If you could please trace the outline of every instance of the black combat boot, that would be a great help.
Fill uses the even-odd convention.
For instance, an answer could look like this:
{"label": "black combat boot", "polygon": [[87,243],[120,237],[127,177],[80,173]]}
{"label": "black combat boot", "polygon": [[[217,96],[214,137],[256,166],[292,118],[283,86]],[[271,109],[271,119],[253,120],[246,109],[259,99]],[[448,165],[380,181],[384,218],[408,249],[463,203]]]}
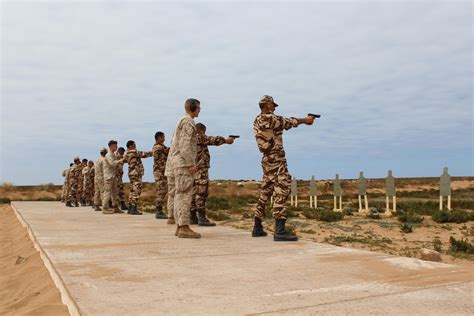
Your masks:
{"label": "black combat boot", "polygon": [[73,207],[73,206],[69,200],[68,203],[67,201],[65,206],[68,207]]}
{"label": "black combat boot", "polygon": [[275,224],[274,241],[295,241],[299,240],[297,236],[293,236],[285,232],[285,225],[286,219],[276,219]]}
{"label": "black combat boot", "polygon": [[128,209],[124,201],[120,201],[120,204],[121,210],[128,210]]}
{"label": "black combat boot", "polygon": [[80,203],[81,207],[85,207],[86,206],[85,199],[81,198],[80,201]]}
{"label": "black combat boot", "polygon": [[79,202],[75,202],[75,207],[79,207]]}
{"label": "black combat boot", "polygon": [[130,205],[128,214],[131,215],[142,215],[142,213],[137,210],[137,205]]}
{"label": "black combat boot", "polygon": [[252,237],[262,237],[267,236],[267,232],[264,231],[263,228],[261,219],[259,217],[255,217],[254,220],[254,225],[252,233]]}
{"label": "black combat boot", "polygon": [[193,225],[197,225],[199,221],[198,220],[197,213],[196,209],[191,209],[190,224]]}
{"label": "black combat boot", "polygon": [[113,208],[112,202],[113,201],[109,200],[108,205],[109,208]]}
{"label": "black combat boot", "polygon": [[209,220],[206,216],[206,210],[204,209],[199,209],[197,210],[198,214],[198,225],[201,226],[215,226],[216,224],[210,221]]}
{"label": "black combat boot", "polygon": [[103,210],[99,207],[101,206],[96,205],[94,207],[94,211],[101,211]]}
{"label": "black combat boot", "polygon": [[166,213],[165,215],[162,209],[162,206],[157,206],[156,209],[155,218],[158,219],[167,219]]}

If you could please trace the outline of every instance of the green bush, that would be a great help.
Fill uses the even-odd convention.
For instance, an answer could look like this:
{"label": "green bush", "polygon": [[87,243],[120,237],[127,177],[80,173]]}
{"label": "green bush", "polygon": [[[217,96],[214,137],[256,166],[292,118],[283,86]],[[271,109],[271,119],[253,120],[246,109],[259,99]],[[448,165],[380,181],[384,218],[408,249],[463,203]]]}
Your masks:
{"label": "green bush", "polygon": [[303,209],[303,214],[306,218],[311,219],[315,219],[319,221],[329,222],[333,222],[341,220],[345,217],[344,216],[343,212],[338,212],[329,210],[321,209],[323,208],[314,209],[307,208]]}
{"label": "green bush", "polygon": [[12,201],[8,198],[0,198],[0,204],[10,204],[11,202]]}
{"label": "green bush", "polygon": [[469,242],[469,241],[462,238],[460,240],[456,240],[452,235],[450,238],[450,251],[455,252],[461,252],[469,254],[474,254],[474,245]]}
{"label": "green bush", "polygon": [[444,211],[438,211],[433,213],[432,218],[435,222],[440,223],[464,223],[471,220],[474,220],[472,212],[464,211],[466,210],[460,210],[446,211],[442,210]]}
{"label": "green bush", "polygon": [[400,228],[401,232],[406,233],[412,233],[413,231],[413,224],[411,223],[404,223],[400,225]]}
{"label": "green bush", "polygon": [[423,222],[424,218],[415,214],[412,214],[405,213],[397,215],[398,216],[398,220],[403,223],[419,223]]}
{"label": "green bush", "polygon": [[209,197],[206,205],[207,209],[212,210],[226,210],[231,208],[231,206],[228,200],[224,198],[220,197]]}
{"label": "green bush", "polygon": [[229,217],[226,213],[218,211],[219,212],[209,211],[207,213],[208,217],[216,221],[222,221],[230,219],[230,215]]}
{"label": "green bush", "polygon": [[435,237],[433,241],[433,246],[434,250],[440,253],[442,252],[442,243],[440,239],[438,238],[440,237]]}

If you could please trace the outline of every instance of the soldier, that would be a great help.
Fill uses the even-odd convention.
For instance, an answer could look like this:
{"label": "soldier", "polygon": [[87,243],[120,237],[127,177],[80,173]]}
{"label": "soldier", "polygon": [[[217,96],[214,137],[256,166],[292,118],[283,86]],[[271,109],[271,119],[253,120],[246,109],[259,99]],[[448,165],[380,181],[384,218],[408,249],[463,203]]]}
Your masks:
{"label": "soldier", "polygon": [[283,146],[282,134],[284,129],[287,130],[298,126],[302,124],[312,125],[315,118],[311,116],[298,119],[293,117],[289,118],[275,115],[274,112],[277,105],[271,96],[265,95],[258,101],[262,113],[256,117],[253,125],[253,129],[259,150],[263,155],[262,161],[263,175],[263,182],[259,199],[256,209],[255,221],[252,236],[257,237],[265,236],[268,234],[263,230],[262,221],[265,216],[265,207],[269,198],[274,194],[273,216],[275,219],[275,224],[274,241],[295,241],[299,239],[295,236],[291,236],[285,232],[286,212],[286,204],[290,191],[291,177],[288,172],[287,163]]}
{"label": "soldier", "polygon": [[[127,210],[127,207],[125,203],[125,197],[123,181],[123,176],[124,172],[123,165],[119,165],[117,169],[118,189],[118,198],[121,209],[122,210]],[[122,147],[121,147],[117,149],[118,154],[117,155],[118,159],[123,159],[125,151],[126,150]]]}
{"label": "soldier", "polygon": [[190,224],[197,224],[200,226],[215,226],[216,224],[210,221],[206,216],[206,210],[205,208],[208,195],[209,179],[210,157],[208,146],[219,146],[225,143],[228,144],[233,144],[233,138],[225,138],[221,136],[208,136],[205,134],[206,130],[206,126],[201,123],[196,124],[197,134],[197,165],[198,169],[196,177],[194,181],[194,193],[192,202]]}
{"label": "soldier", "polygon": [[[115,153],[117,150],[117,141],[111,140],[108,144],[109,149],[104,159],[103,163],[104,185],[104,190],[102,202],[103,208],[103,214],[124,213],[118,207],[118,190],[117,169],[120,164],[123,164],[124,160],[119,160]],[[110,210],[109,205],[109,199],[112,203],[113,210]]]}
{"label": "soldier", "polygon": [[[87,167],[88,170],[86,174],[84,174],[84,192],[85,192],[83,196],[84,201],[87,206],[92,206],[93,204],[94,192],[94,178],[95,174],[94,161],[90,160]],[[84,170],[86,169],[85,167]]]}
{"label": "soldier", "polygon": [[89,164],[87,161],[85,168],[84,166],[81,172],[82,176],[82,188],[83,188],[81,196],[81,205],[84,206],[87,204],[85,200],[86,200],[86,196],[87,192],[86,191],[87,179],[88,181],[87,177],[90,170]]}
{"label": "soldier", "polygon": [[103,194],[104,188],[104,177],[103,166],[105,157],[107,153],[107,149],[106,148],[102,148],[100,152],[100,157],[96,160],[94,170],[95,168],[94,181],[94,210],[97,211],[101,211],[103,210],[99,207],[102,205]]}
{"label": "soldier", "polygon": [[81,206],[85,206],[85,203],[83,199],[83,194],[84,186],[83,188],[84,180],[84,176],[83,171],[87,166],[88,160],[86,159],[82,159],[82,163],[80,165],[79,183],[78,186],[78,193],[77,191],[78,196],[77,198],[80,202]]}
{"label": "soldier", "polygon": [[79,157],[75,157],[74,160],[74,164],[71,168],[68,175],[69,177],[68,182],[69,180],[69,189],[67,201],[66,206],[69,207],[75,207],[73,206],[79,207],[79,199],[78,188],[80,179],[81,167],[81,161]]}
{"label": "soldier", "polygon": [[195,123],[193,119],[199,115],[200,111],[200,102],[195,99],[188,99],[185,103],[185,109],[186,113],[178,122],[175,129],[170,150],[169,156],[167,160],[165,172],[168,182],[168,207],[169,223],[176,221],[177,227],[175,235],[181,238],[200,238],[201,235],[191,230],[189,226],[190,222],[190,209],[192,200],[194,177],[197,171],[196,159],[197,151],[197,140]]}
{"label": "soldier", "polygon": [[142,215],[142,213],[138,211],[139,202],[142,191],[142,178],[144,174],[144,169],[143,164],[141,159],[144,158],[152,157],[153,153],[151,151],[149,152],[138,151],[136,148],[136,144],[133,140],[129,140],[126,145],[127,151],[124,157],[124,162],[128,163],[128,174],[130,182],[129,205],[129,209],[128,214],[133,215]]}
{"label": "soldier", "polygon": [[73,165],[73,163],[70,163],[69,167],[63,171],[62,176],[64,177],[64,181],[62,189],[61,200],[61,202],[65,203],[67,199],[68,194],[68,176],[70,169]]}
{"label": "soldier", "polygon": [[164,145],[165,137],[165,133],[158,131],[160,132],[155,133],[155,143],[152,149],[153,156],[154,160],[153,171],[155,181],[156,191],[156,209],[155,218],[160,219],[166,219],[167,217],[163,212],[163,206],[165,198],[167,191],[167,180],[165,175],[165,171],[166,163],[169,151],[169,148]]}

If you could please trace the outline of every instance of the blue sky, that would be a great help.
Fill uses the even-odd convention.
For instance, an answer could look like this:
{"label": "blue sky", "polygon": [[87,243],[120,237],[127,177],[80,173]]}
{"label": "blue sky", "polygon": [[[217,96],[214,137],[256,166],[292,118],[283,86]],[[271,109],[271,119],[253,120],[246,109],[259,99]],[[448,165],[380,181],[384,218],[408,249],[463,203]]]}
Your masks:
{"label": "blue sky", "polygon": [[[323,117],[311,127],[303,126],[285,133],[284,140],[291,174],[298,178],[331,178],[338,172],[342,178],[357,178],[360,170],[368,177],[384,177],[388,169],[392,169],[395,177],[439,176],[447,165],[452,176],[473,175],[473,62],[472,5],[470,1],[442,2],[287,2],[204,2],[184,3],[136,2],[33,2],[2,2],[1,37],[1,141],[0,181],[18,184],[62,183],[61,173],[75,155],[96,160],[100,148],[110,139],[117,139],[123,146],[128,139],[135,140],[139,149],[149,150],[154,142],[153,135],[158,130],[166,132],[168,145],[177,119],[182,115],[184,99],[192,96],[202,101],[202,112],[197,121],[206,124],[209,135],[241,134],[241,138],[233,144],[211,149],[211,179],[261,179],[260,156],[252,132],[252,121],[259,111],[257,103],[262,94],[271,94],[280,105],[276,113],[287,116],[303,116],[309,112],[320,113]],[[152,181],[152,160],[145,159],[145,181]]]}

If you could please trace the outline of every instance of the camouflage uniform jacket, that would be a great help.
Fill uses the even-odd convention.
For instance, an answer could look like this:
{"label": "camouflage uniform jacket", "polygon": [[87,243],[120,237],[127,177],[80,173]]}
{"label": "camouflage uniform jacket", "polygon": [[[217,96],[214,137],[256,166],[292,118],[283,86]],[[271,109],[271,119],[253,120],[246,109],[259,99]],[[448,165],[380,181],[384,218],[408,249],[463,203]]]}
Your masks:
{"label": "camouflage uniform jacket", "polygon": [[74,164],[71,168],[68,175],[69,177],[69,181],[74,181],[76,182],[80,180],[80,178],[82,170],[82,165]]}
{"label": "camouflage uniform jacket", "polygon": [[83,166],[82,172],[81,170],[83,181],[83,186],[85,187],[88,180],[88,174],[90,170],[89,166],[85,166],[84,168]]}
{"label": "camouflage uniform jacket", "polygon": [[103,180],[104,176],[103,167],[104,161],[104,157],[100,156],[96,161],[94,165],[95,173],[95,179],[99,180]]}
{"label": "camouflage uniform jacket", "polygon": [[165,172],[165,176],[173,176],[173,170],[196,166],[197,144],[197,139],[195,123],[193,119],[190,115],[186,114],[178,122],[174,132],[171,146],[169,156],[167,160]]}
{"label": "camouflage uniform jacket", "polygon": [[164,145],[160,144],[155,144],[152,149],[153,156],[154,160],[153,169],[154,174],[164,175],[165,171],[166,163],[169,152],[169,148]]}
{"label": "camouflage uniform jacket", "polygon": [[262,152],[264,157],[268,157],[275,161],[281,160],[285,160],[285,152],[283,146],[283,140],[282,136],[284,128],[286,130],[299,126],[296,118],[287,118],[270,113],[267,114],[261,114],[256,117],[253,126],[254,133],[259,150]]}
{"label": "camouflage uniform jacket", "polygon": [[127,150],[126,154],[125,155],[126,161],[129,165],[128,170],[128,174],[130,178],[142,177],[144,174],[144,169],[143,164],[141,158],[145,158],[150,157],[154,154],[151,151],[149,152],[138,151],[135,149],[131,150]]}
{"label": "camouflage uniform jacket", "polygon": [[89,171],[86,176],[87,176],[87,181],[89,184],[94,183],[95,175],[95,166],[94,166],[90,168],[89,167]]}
{"label": "camouflage uniform jacket", "polygon": [[[122,177],[124,173],[123,164],[121,164],[117,166],[117,175],[119,178],[123,178]],[[124,155],[122,155],[118,153],[116,155],[118,160],[119,159],[123,159]]]}
{"label": "camouflage uniform jacket", "polygon": [[220,136],[209,136],[202,134],[198,132],[197,135],[197,165],[199,169],[210,169],[210,155],[209,151],[208,146],[219,146],[225,143],[225,138]]}
{"label": "camouflage uniform jacket", "polygon": [[107,180],[112,179],[117,177],[117,170],[118,166],[123,164],[124,163],[120,160],[119,160],[115,153],[114,153],[109,150],[105,157],[103,161],[103,172],[104,180]]}

